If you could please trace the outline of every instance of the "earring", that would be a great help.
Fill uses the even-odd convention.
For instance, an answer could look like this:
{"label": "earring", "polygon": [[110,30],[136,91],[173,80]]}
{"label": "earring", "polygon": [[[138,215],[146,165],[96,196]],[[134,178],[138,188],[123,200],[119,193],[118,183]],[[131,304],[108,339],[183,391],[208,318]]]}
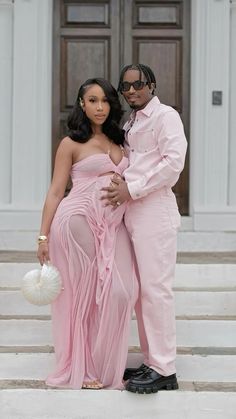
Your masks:
{"label": "earring", "polygon": [[79,99],[79,103],[81,108],[83,108],[83,106],[84,104],[82,99],[80,97]]}

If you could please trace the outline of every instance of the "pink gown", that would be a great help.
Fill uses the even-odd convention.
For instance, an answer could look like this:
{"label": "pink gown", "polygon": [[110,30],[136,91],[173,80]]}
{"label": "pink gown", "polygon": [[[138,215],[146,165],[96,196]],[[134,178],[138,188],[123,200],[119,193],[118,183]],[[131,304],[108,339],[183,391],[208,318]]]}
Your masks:
{"label": "pink gown", "polygon": [[99,153],[83,159],[72,166],[71,175],[73,186],[68,196],[63,199],[58,207],[51,226],[49,240],[50,260],[59,270],[62,276],[64,289],[52,305],[52,324],[56,363],[56,367],[53,373],[47,378],[46,383],[52,386],[80,389],[83,382],[99,380],[105,388],[116,389],[123,389],[122,378],[126,364],[128,349],[128,341],[132,311],[137,298],[137,283],[131,246],[123,221],[123,217],[126,205],[123,204],[116,208],[104,205],[100,198],[104,193],[101,188],[109,185],[111,175],[103,175],[111,171],[122,174],[128,164],[128,159],[124,156],[118,165],[115,165],[108,154]]}

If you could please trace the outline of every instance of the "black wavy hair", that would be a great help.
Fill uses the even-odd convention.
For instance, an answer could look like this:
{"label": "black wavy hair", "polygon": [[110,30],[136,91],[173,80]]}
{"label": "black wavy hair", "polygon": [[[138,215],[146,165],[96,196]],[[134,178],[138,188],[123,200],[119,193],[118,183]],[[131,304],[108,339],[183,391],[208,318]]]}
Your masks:
{"label": "black wavy hair", "polygon": [[138,63],[140,64],[131,64],[124,67],[121,72],[119,82],[117,91],[122,93],[121,87],[122,81],[123,83],[124,74],[129,70],[138,70],[139,72],[139,80],[141,80],[142,74],[144,75],[148,83],[149,88],[151,88],[151,84],[155,85],[154,86],[152,93],[154,96],[154,90],[156,87],[156,79],[154,74],[152,70],[149,66],[142,64]]}
{"label": "black wavy hair", "polygon": [[80,143],[86,143],[91,138],[93,133],[90,120],[83,111],[80,103],[88,87],[95,84],[99,85],[102,88],[110,106],[110,111],[106,120],[102,126],[102,130],[105,135],[116,144],[124,144],[124,130],[119,127],[119,123],[123,114],[123,112],[117,92],[110,82],[102,78],[90,78],[81,85],[79,89],[76,101],[72,110],[68,117],[67,123],[68,131],[68,136],[73,140]]}

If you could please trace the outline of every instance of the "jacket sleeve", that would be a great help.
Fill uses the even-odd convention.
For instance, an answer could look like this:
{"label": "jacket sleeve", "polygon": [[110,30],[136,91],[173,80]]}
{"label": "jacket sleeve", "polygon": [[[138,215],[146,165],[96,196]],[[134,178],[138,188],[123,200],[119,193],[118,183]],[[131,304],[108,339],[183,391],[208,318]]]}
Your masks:
{"label": "jacket sleeve", "polygon": [[[179,115],[174,109],[164,114],[161,121],[161,125],[156,138],[161,159],[157,164],[149,169],[138,179],[127,184],[131,196],[134,200],[144,196],[165,186],[172,187],[177,181],[184,166],[187,144],[182,122]],[[152,152],[155,153],[156,149]]]}

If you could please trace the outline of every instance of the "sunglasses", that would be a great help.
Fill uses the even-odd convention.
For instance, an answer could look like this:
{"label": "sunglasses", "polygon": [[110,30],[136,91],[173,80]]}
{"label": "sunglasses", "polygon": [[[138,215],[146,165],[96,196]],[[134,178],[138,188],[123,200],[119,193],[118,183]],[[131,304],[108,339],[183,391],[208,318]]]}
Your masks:
{"label": "sunglasses", "polygon": [[144,86],[150,84],[146,81],[137,80],[131,83],[127,81],[121,82],[120,87],[120,91],[123,92],[128,92],[133,85],[134,90],[141,90]]}

